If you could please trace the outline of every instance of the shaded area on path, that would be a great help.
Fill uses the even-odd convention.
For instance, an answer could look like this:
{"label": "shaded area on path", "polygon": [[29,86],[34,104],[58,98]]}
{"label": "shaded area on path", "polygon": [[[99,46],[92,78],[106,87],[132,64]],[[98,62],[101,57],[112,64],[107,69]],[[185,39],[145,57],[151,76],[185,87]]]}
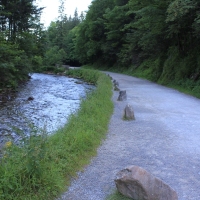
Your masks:
{"label": "shaded area on path", "polygon": [[[109,129],[107,137],[99,148],[96,157],[92,159],[91,164],[86,167],[84,172],[78,172],[78,178],[72,181],[71,185],[66,193],[62,195],[61,199],[70,200],[105,200],[107,196],[115,190],[114,179],[117,172],[129,165],[137,165],[142,167],[168,184],[177,191],[180,200],[200,200],[200,100],[171,89],[152,83],[148,81],[124,75],[113,73],[109,73],[113,78],[119,82],[120,89],[127,91],[127,101],[121,102],[117,101],[118,92],[114,92],[113,99],[115,107],[114,112],[111,118]],[[135,113],[136,121],[122,121],[123,110],[127,103],[132,105]]]}

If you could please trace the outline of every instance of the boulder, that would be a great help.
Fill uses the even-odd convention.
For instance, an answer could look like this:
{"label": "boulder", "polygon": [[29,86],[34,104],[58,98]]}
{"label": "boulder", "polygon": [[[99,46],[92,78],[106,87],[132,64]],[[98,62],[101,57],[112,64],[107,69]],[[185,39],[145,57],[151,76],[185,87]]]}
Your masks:
{"label": "boulder", "polygon": [[119,192],[125,196],[131,198],[141,200],[178,200],[178,197],[176,192],[169,186],[161,180],[157,178],[142,168],[137,166],[130,166],[125,169],[124,169],[117,173],[117,176],[115,180],[116,186]]}
{"label": "boulder", "polygon": [[132,106],[129,104],[127,104],[124,110],[124,114],[123,118],[126,120],[135,120],[134,112]]}
{"label": "boulder", "polygon": [[119,101],[123,101],[127,99],[126,90],[122,91],[119,91],[119,96],[117,100]]}

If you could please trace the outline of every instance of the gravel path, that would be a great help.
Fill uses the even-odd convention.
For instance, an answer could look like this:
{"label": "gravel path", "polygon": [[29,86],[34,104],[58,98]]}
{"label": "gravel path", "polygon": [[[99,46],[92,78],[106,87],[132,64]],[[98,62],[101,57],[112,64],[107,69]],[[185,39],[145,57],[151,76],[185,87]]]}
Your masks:
{"label": "gravel path", "polygon": [[[111,119],[107,137],[98,150],[97,156],[91,160],[91,164],[87,166],[83,172],[79,172],[77,180],[73,180],[69,189],[66,193],[62,195],[61,199],[66,200],[105,200],[107,195],[111,193],[115,190],[114,177],[117,172],[129,165],[137,165],[145,169],[166,182],[177,191],[180,200],[200,200],[200,100],[171,89],[143,80],[128,76],[109,72],[112,77],[119,82],[120,90],[127,90],[127,100],[123,102],[117,102],[118,92],[114,92],[113,99],[115,108]],[[134,109],[136,121],[123,121],[122,118],[123,109],[127,103],[131,104]]]}

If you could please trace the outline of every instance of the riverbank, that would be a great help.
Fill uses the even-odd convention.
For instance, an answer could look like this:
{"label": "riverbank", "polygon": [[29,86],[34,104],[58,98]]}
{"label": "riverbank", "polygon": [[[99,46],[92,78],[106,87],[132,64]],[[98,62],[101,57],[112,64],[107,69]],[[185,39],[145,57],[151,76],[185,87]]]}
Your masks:
{"label": "riverbank", "polygon": [[97,146],[101,143],[102,138],[104,138],[107,131],[110,116],[113,110],[113,105],[111,101],[112,91],[112,84],[108,76],[99,72],[91,70],[71,70],[67,75],[79,77],[89,82],[93,82],[97,87],[95,91],[88,95],[86,100],[82,100],[80,108],[77,112],[70,116],[68,123],[65,127],[59,130],[53,135],[49,137],[45,134],[37,136],[37,133],[24,142],[23,148],[18,147],[10,143],[7,143],[3,153],[3,158],[1,161],[0,176],[5,178],[0,180],[0,198],[3,199],[21,200],[28,199],[34,200],[43,199],[54,199],[60,192],[65,190],[72,176],[86,164],[90,161],[91,156],[95,155]]}
{"label": "riverbank", "polygon": [[0,103],[6,102],[13,99],[15,96],[16,90],[12,89],[1,89],[0,92]]}
{"label": "riverbank", "polygon": [[53,75],[38,73],[32,73],[30,80],[25,83],[20,85],[17,89],[18,91],[14,93],[15,95],[7,101],[0,103],[0,143],[4,143],[10,140],[15,143],[16,143],[22,138],[30,135],[32,131],[33,127],[38,130],[45,130],[49,134],[50,134],[66,124],[68,118],[70,114],[78,110],[80,103],[82,98],[85,98],[87,93],[94,89],[95,87],[81,80],[64,76]]}

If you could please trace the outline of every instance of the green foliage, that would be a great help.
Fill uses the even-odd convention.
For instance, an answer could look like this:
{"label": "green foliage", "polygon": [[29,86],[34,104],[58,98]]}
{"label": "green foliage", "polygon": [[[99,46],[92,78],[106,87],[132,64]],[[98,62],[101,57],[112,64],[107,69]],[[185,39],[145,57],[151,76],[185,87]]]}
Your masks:
{"label": "green foliage", "polygon": [[43,65],[43,58],[41,56],[37,56],[35,55],[32,59],[32,63],[33,67],[37,68],[41,68]]}
{"label": "green foliage", "polygon": [[44,61],[45,65],[50,66],[55,66],[56,64],[60,64],[60,66],[63,62],[64,59],[65,61],[66,55],[66,51],[65,53],[64,49],[59,49],[59,47],[57,46],[53,46],[53,47],[46,51]]}
{"label": "green foliage", "polygon": [[66,75],[82,79],[84,79],[86,82],[94,84],[98,84],[97,83],[96,79],[97,80],[99,76],[99,72],[97,71],[96,71],[89,69],[85,70],[87,69],[71,69],[67,71],[66,70]]}
{"label": "green foliage", "polygon": [[16,87],[19,80],[24,80],[27,76],[28,72],[31,70],[30,65],[30,63],[24,51],[20,50],[19,50],[18,46],[2,40],[1,42],[0,49],[0,88],[5,87]]}
{"label": "green foliage", "polygon": [[166,20],[167,22],[171,21],[182,20],[180,19],[184,17],[183,16],[187,15],[190,11],[190,10],[195,8],[195,4],[197,4],[193,1],[191,0],[175,0],[171,2],[167,10],[168,15]]}
{"label": "green foliage", "polygon": [[103,15],[104,15],[107,9],[111,9],[112,8],[114,4],[113,0],[95,0],[97,1],[92,1],[92,3],[84,21],[80,24],[77,34],[77,36],[75,46],[75,50],[77,57],[77,58],[82,64],[91,63],[97,62],[99,59],[104,60],[106,60],[107,55],[103,54],[104,48],[105,50],[104,44],[106,43],[105,26],[105,20]]}
{"label": "green foliage", "polygon": [[[198,83],[200,70],[199,54],[200,50],[198,45],[200,41],[200,14],[199,10],[200,2],[193,0],[171,0],[163,1],[153,0],[149,1],[145,0],[138,1],[134,0],[111,0],[109,1],[93,1],[87,14],[85,19],[78,27],[74,38],[75,54],[76,59],[85,64],[89,63],[96,67],[102,68],[102,66],[107,66],[112,68],[116,71],[123,71],[164,84],[176,83],[177,85],[182,80],[189,80]],[[198,91],[198,86],[196,90]]]}
{"label": "green foliage", "polygon": [[5,35],[8,39],[9,40],[14,42],[19,38],[19,34],[21,35],[22,33],[29,32],[30,28],[35,28],[34,25],[39,22],[38,21],[40,15],[43,8],[39,8],[34,4],[34,0],[2,0],[0,3],[0,25],[1,23],[0,30],[1,32],[5,33]]}
{"label": "green foliage", "polygon": [[172,81],[178,82],[183,79],[192,78],[193,75],[199,71],[198,55],[197,54],[198,50],[196,49],[190,50],[192,51],[188,53],[188,56],[182,56],[179,51],[177,47],[171,47],[170,49],[169,47],[168,55],[167,59],[164,61],[163,66],[163,70],[161,75],[159,79],[159,83],[166,84],[167,84]]}
{"label": "green foliage", "polygon": [[67,63],[72,64],[74,66],[76,63],[78,59],[77,60],[77,56],[75,50],[75,46],[76,40],[78,29],[79,27],[77,26],[75,27],[71,30],[69,32],[67,36],[64,41],[66,45],[67,53],[66,51],[67,56],[66,54],[66,59]]}
{"label": "green foliage", "polygon": [[124,47],[127,43],[127,34],[126,36],[127,31],[128,30],[124,29],[124,25],[132,20],[129,15],[128,17],[126,14],[128,10],[128,6],[126,5],[122,5],[120,6],[115,6],[112,10],[108,9],[107,9],[105,14],[104,15],[105,20],[106,38],[106,43],[104,43],[103,48],[103,52],[106,56],[106,62],[111,63],[115,63],[124,64],[131,63],[128,61],[132,59],[128,56],[128,51],[124,52],[123,46]]}
{"label": "green foliage", "polygon": [[[55,22],[51,22],[51,23],[46,32],[47,44],[46,60],[45,65],[52,65],[56,62],[58,62],[61,64],[67,64],[78,65],[79,61],[77,60],[77,56],[75,52],[75,43],[77,30],[78,26],[83,18],[84,18],[83,13],[79,18],[78,13],[76,9],[73,17],[70,16],[69,18],[63,13],[64,9],[64,1],[60,1],[61,4],[59,8],[59,12],[60,14],[59,18],[60,19]],[[50,62],[49,63],[47,57],[53,53],[53,52],[58,51],[60,52],[52,58]],[[61,53],[62,54],[62,58],[60,58]]]}
{"label": "green foliage", "polygon": [[3,157],[0,161],[0,199],[11,200],[20,200],[29,199],[33,200],[44,199],[55,199],[59,193],[66,189],[65,184],[69,182],[72,176],[86,164],[92,156],[96,153],[96,149],[107,131],[110,117],[113,110],[113,104],[111,100],[112,92],[112,84],[108,76],[100,72],[84,69],[86,70],[78,70],[70,73],[95,82],[96,86],[96,90],[88,94],[87,99],[82,100],[80,108],[77,112],[71,115],[66,126],[57,131],[54,135],[48,136],[44,133],[40,133],[34,130],[31,136],[24,139],[21,145],[17,146],[8,141],[5,146],[2,153]]}
{"label": "green foliage", "polygon": [[0,162],[1,162],[0,173],[1,178],[0,181],[0,198],[5,200],[10,199],[16,199],[20,200],[25,199],[39,199],[50,198],[49,190],[52,190],[52,193],[56,193],[61,187],[61,182],[60,178],[62,178],[57,170],[55,165],[48,166],[49,159],[47,152],[47,134],[43,133],[39,135],[34,130],[30,137],[24,138],[20,145],[18,147],[10,142],[7,142],[3,151],[3,157]]}
{"label": "green foliage", "polygon": [[32,68],[31,64],[31,60],[33,60],[33,64],[37,64],[35,62],[36,60],[34,56],[42,56],[44,51],[43,46],[41,42],[43,39],[43,35],[42,26],[39,21],[40,13],[41,15],[42,8],[39,8],[35,5],[33,0],[21,0],[23,1],[15,0],[0,1],[0,88],[4,87],[16,87],[20,81],[26,80],[29,72],[31,72]]}
{"label": "green foliage", "polygon": [[150,59],[146,60],[135,70],[133,70],[133,74],[137,76],[142,78],[146,78],[152,81],[153,81],[157,82],[160,77],[162,72],[163,60],[162,56],[158,57],[158,58],[154,60],[155,59]]}

